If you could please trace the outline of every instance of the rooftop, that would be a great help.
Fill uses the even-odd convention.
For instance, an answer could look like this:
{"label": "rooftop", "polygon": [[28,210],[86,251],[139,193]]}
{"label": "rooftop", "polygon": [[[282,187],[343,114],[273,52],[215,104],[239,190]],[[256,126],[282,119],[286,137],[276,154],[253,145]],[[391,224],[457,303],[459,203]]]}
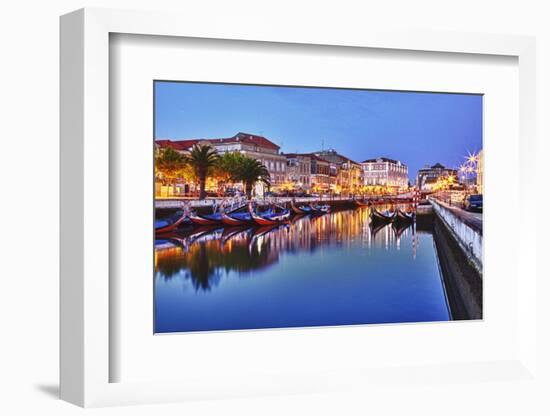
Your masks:
{"label": "rooftop", "polygon": [[360,164],[347,157],[338,153],[334,150],[332,149],[330,150],[324,150],[316,152],[314,153],[317,155],[324,158],[328,159],[332,159],[339,158],[342,163],[347,162],[353,163],[354,164],[358,165]]}
{"label": "rooftop", "polygon": [[155,141],[160,147],[170,147],[175,150],[184,151],[188,150],[198,143],[202,139],[193,139],[173,141],[169,139],[160,139]]}
{"label": "rooftop", "polygon": [[156,140],[157,144],[162,147],[171,147],[177,150],[184,151],[188,150],[198,143],[204,141],[211,144],[234,143],[238,142],[241,143],[247,143],[254,144],[258,146],[275,150],[279,150],[280,147],[263,136],[240,132],[234,136],[227,138],[201,139],[185,139],[181,140],[161,139]]}
{"label": "rooftop", "polygon": [[230,143],[241,142],[254,144],[263,147],[270,148],[278,151],[281,147],[277,145],[265,137],[248,133],[239,132],[235,136],[227,138],[211,139],[206,139],[210,142],[214,144],[219,143]]}
{"label": "rooftop", "polygon": [[380,161],[395,164],[401,164],[402,166],[406,166],[405,164],[399,161],[385,157],[379,157],[377,158],[373,158],[365,160],[361,163],[375,163]]}
{"label": "rooftop", "polygon": [[455,170],[452,168],[446,167],[439,162],[431,166],[427,166],[419,170],[422,171],[427,171],[436,169],[441,170]]}
{"label": "rooftop", "polygon": [[305,157],[306,157],[310,158],[311,156],[310,154],[306,154],[292,153],[283,153],[281,154],[287,158]]}

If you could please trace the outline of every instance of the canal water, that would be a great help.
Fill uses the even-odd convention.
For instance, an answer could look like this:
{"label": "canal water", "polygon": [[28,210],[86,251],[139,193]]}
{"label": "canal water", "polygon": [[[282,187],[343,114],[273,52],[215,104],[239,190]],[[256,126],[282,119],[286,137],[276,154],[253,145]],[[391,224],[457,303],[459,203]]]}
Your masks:
{"label": "canal water", "polygon": [[420,230],[416,225],[397,227],[393,224],[373,226],[369,219],[369,208],[335,212],[324,216],[295,218],[290,224],[273,228],[243,227],[189,227],[155,241],[155,333],[339,325],[439,321],[449,320],[450,316],[431,229]]}

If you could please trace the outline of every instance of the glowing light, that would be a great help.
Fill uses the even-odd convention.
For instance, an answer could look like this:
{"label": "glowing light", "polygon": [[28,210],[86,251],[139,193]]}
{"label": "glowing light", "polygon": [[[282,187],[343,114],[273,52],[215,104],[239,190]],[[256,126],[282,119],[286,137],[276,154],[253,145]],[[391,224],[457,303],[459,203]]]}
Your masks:
{"label": "glowing light", "polygon": [[469,164],[475,164],[477,161],[477,154],[468,152],[468,157],[467,155],[466,159]]}

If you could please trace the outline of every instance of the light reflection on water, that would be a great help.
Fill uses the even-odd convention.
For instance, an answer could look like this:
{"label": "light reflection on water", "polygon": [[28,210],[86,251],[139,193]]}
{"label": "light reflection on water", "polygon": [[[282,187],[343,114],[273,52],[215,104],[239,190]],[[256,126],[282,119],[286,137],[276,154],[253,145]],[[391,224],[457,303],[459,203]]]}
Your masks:
{"label": "light reflection on water", "polygon": [[156,241],[155,250],[155,332],[173,332],[377,323],[434,321],[449,320],[449,315],[431,231],[418,231],[415,225],[370,224],[368,208],[356,210],[342,211],[318,217],[297,217],[291,224],[277,227],[190,227]]}

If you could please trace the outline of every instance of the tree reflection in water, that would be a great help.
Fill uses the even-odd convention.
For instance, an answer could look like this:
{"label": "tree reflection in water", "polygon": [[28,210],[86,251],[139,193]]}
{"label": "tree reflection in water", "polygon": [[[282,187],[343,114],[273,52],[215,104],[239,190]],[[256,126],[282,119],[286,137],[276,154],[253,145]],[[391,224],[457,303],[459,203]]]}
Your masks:
{"label": "tree reflection in water", "polygon": [[[155,248],[155,271],[158,278],[168,280],[178,275],[182,275],[191,281],[196,291],[208,291],[217,286],[223,277],[231,272],[235,272],[242,277],[248,276],[252,271],[266,268],[278,262],[280,254],[287,253],[292,254],[312,252],[321,247],[338,247],[355,244],[359,240],[367,250],[376,247],[387,248],[391,246],[399,248],[401,238],[409,233],[415,233],[415,226],[408,224],[371,224],[367,207],[354,210],[336,212],[318,217],[297,217],[287,226],[270,227],[212,228],[194,228],[192,233],[170,236],[163,240],[157,240]],[[417,239],[413,238],[413,249]]]}

